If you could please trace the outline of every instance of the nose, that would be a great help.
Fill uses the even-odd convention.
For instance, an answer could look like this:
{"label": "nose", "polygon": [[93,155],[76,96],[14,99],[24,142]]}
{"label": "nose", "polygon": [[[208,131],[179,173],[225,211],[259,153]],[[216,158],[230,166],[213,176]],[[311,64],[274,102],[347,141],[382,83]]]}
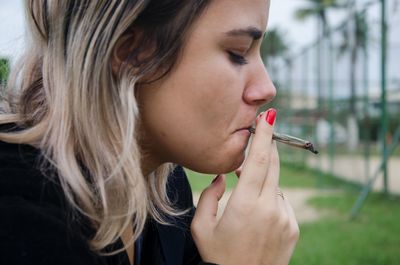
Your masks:
{"label": "nose", "polygon": [[247,84],[243,94],[243,99],[247,104],[260,106],[269,102],[272,101],[276,94],[276,89],[262,61],[260,60],[252,67]]}

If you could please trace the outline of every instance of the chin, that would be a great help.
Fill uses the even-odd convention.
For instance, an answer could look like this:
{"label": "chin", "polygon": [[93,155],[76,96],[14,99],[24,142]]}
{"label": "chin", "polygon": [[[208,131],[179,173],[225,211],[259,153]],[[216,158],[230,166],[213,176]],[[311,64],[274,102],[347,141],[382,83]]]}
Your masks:
{"label": "chin", "polygon": [[[223,174],[232,172],[239,168],[242,165],[245,158],[247,142],[244,145],[243,141],[239,143],[235,140],[235,142],[230,142],[227,144],[218,147],[208,148],[201,150],[201,152],[196,152],[196,155],[193,153],[182,155],[176,160],[173,162],[194,171],[205,174]],[[208,156],[200,155],[206,153]]]}
{"label": "chin", "polygon": [[224,160],[213,159],[215,160],[207,160],[209,161],[213,161],[213,163],[202,164],[190,165],[184,166],[192,170],[200,173],[209,174],[224,174],[232,172],[241,166],[245,158],[245,155],[243,151],[242,153],[233,157],[231,156],[226,156],[225,155]]}
{"label": "chin", "polygon": [[[223,174],[232,172],[239,168],[243,163],[245,159],[245,150],[241,149],[241,150],[234,153],[234,154],[222,156],[225,159],[221,160],[220,160],[218,164],[216,164],[215,173],[218,174]],[[217,159],[214,161],[218,161]]]}

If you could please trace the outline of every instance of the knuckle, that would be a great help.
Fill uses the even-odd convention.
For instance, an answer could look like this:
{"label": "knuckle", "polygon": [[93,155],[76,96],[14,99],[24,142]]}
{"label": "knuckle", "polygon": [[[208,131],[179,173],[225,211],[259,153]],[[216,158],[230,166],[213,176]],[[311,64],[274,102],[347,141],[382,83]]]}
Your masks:
{"label": "knuckle", "polygon": [[201,193],[199,198],[199,202],[202,201],[203,201],[204,197],[207,196],[207,195],[210,191],[210,187],[208,187],[204,189]]}
{"label": "knuckle", "polygon": [[281,221],[281,213],[278,207],[274,206],[271,206],[267,208],[266,209],[264,212],[264,220],[268,222],[268,223],[275,224],[279,224]]}
{"label": "knuckle", "polygon": [[282,214],[280,220],[282,227],[289,229],[290,229],[290,219],[287,214]]}
{"label": "knuckle", "polygon": [[294,241],[292,242],[297,242],[299,240],[300,234],[300,230],[298,224],[296,223],[297,224],[293,226],[289,235],[289,240]]}
{"label": "knuckle", "polygon": [[190,225],[190,228],[192,235],[198,237],[196,236],[202,233],[200,232],[202,229],[201,220],[195,216],[192,221]]}

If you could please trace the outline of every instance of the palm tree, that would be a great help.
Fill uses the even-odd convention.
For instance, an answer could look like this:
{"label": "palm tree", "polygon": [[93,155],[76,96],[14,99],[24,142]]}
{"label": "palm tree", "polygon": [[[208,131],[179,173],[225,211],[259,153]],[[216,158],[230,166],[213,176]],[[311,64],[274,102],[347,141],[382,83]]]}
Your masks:
{"label": "palm tree", "polygon": [[270,69],[272,78],[277,78],[277,73],[278,66],[277,64],[279,59],[284,59],[286,54],[288,50],[288,47],[281,31],[277,28],[273,28],[268,31],[266,39],[262,42],[261,49],[261,54],[265,65],[267,65]]}
{"label": "palm tree", "polygon": [[[319,22],[318,24],[318,39],[320,40],[329,33],[329,24],[327,16],[327,10],[334,8],[342,8],[346,6],[344,3],[345,0],[308,0],[308,5],[304,7],[297,10],[294,15],[299,21],[303,21],[311,17],[316,17]],[[321,82],[322,68],[322,63],[323,59],[321,55],[322,54],[320,42],[319,43],[317,52],[318,74],[319,81],[318,88],[318,96],[317,94],[318,102],[318,106],[320,110],[322,107],[322,86]]]}
{"label": "palm tree", "polygon": [[[359,50],[364,51],[367,46],[368,31],[367,33],[367,22],[364,14],[357,12],[354,16],[354,26],[352,30],[347,27],[343,28],[342,34],[343,36],[343,41],[339,47],[339,56],[343,55],[347,51],[349,51],[351,56],[350,81],[350,105],[349,109],[352,114],[356,112],[355,100],[356,102],[356,77],[357,65]],[[349,40],[351,34],[354,41],[350,42]]]}
{"label": "palm tree", "polygon": [[[354,20],[350,22],[352,27],[344,27],[342,31],[343,39],[342,43],[339,47],[339,56],[342,56],[347,50],[350,54],[350,90],[349,112],[348,117],[348,129],[349,133],[348,144],[349,150],[355,150],[359,142],[358,138],[358,126],[356,116],[356,80],[357,64],[359,57],[359,50],[364,51],[367,49],[368,33],[368,28],[366,18],[364,13],[356,12],[354,15]],[[353,41],[349,41],[350,38]]]}
{"label": "palm tree", "polygon": [[[278,66],[279,62],[284,62],[288,52],[288,45],[284,37],[284,33],[278,28],[272,28],[268,30],[267,35],[261,45],[261,55],[264,63],[269,70],[272,79],[276,87],[281,87],[278,78],[278,69],[283,70]],[[267,105],[270,107],[274,107],[278,108],[283,105],[282,101],[287,103],[288,96],[288,92],[280,90],[272,103]],[[262,111],[266,110],[267,106],[266,104],[261,110]]]}
{"label": "palm tree", "polygon": [[329,26],[329,24],[326,11],[331,8],[342,8],[346,6],[339,0],[308,0],[309,4],[308,6],[299,9],[295,12],[295,16],[299,21],[303,21],[311,17],[317,17],[320,22],[322,22],[318,24],[323,26],[319,31],[320,36],[323,36],[327,34]]}

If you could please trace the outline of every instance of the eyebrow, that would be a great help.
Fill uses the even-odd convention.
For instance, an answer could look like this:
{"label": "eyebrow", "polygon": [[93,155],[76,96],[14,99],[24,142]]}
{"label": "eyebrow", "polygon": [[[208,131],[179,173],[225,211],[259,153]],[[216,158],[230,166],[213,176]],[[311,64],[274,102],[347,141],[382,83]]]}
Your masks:
{"label": "eyebrow", "polygon": [[257,40],[261,38],[263,36],[263,32],[257,28],[252,26],[249,27],[240,29],[236,29],[229,31],[225,33],[226,35],[235,37],[238,36],[247,36],[253,38],[253,40]]}

